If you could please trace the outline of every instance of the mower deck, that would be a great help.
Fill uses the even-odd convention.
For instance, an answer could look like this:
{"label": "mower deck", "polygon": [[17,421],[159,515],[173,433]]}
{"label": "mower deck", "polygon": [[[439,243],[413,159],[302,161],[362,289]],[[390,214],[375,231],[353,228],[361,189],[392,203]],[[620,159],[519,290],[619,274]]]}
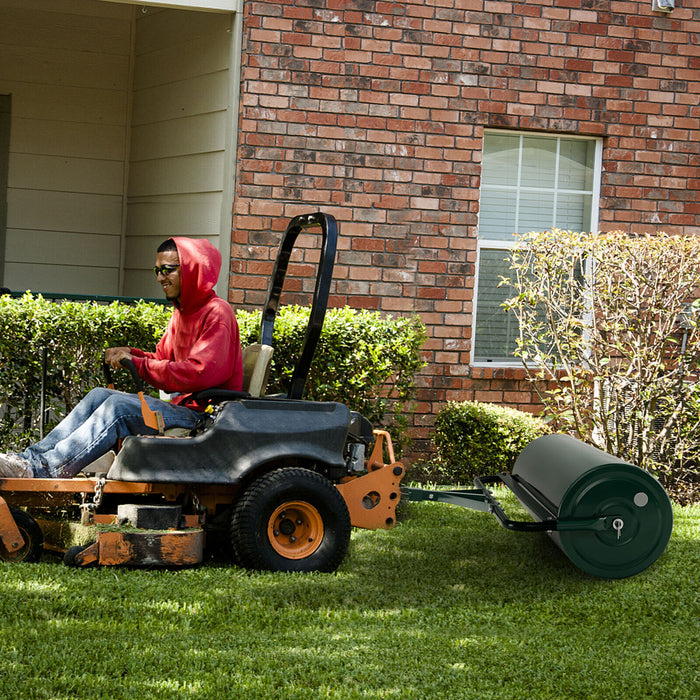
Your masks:
{"label": "mower deck", "polygon": [[[91,546],[71,548],[67,553],[67,563],[78,566],[90,565],[189,566],[202,563],[205,544],[204,527],[208,517],[214,517],[220,509],[232,503],[241,489],[240,484],[164,483],[113,480],[102,477],[79,477],[67,479],[33,478],[0,478],[0,547],[6,560],[37,543],[28,541],[37,538],[27,527],[16,524],[17,509],[25,507],[52,510],[78,506],[81,511],[80,525],[114,527],[114,531],[95,528],[95,541]],[[395,461],[388,434],[380,433],[372,455],[368,461],[368,473],[347,479],[335,486],[347,504],[352,526],[367,529],[392,528],[396,521],[396,508],[400,499],[400,483],[405,471],[403,465]],[[184,514],[166,530],[157,530],[136,526],[125,530],[114,503],[125,504],[131,501],[157,503],[159,507],[188,501],[196,505],[196,512]],[[385,439],[389,441],[390,464],[383,463],[381,457]],[[60,546],[54,545],[47,548],[62,550]],[[102,503],[106,497],[110,505]],[[43,531],[45,523],[39,519]]]}

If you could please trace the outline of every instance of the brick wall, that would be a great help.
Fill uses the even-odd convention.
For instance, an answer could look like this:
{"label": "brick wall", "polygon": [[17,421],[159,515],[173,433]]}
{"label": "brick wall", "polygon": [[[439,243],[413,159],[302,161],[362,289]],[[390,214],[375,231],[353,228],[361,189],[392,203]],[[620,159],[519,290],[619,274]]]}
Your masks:
{"label": "brick wall", "polygon": [[604,142],[600,228],[694,234],[700,230],[700,107],[700,0],[677,0],[678,7],[669,15],[651,11],[651,0],[550,0],[521,2],[468,0],[382,2],[375,0],[286,0],[244,3],[244,44],[230,287],[230,301],[245,309],[262,304],[278,240],[278,231],[292,215],[318,209],[332,213],[340,222],[342,237],[331,304],[376,309],[393,314],[419,313],[430,331],[415,421],[416,455],[428,450],[433,415],[446,400],[479,399],[535,410],[535,400],[519,369],[469,367],[482,138],[485,126],[603,136]]}

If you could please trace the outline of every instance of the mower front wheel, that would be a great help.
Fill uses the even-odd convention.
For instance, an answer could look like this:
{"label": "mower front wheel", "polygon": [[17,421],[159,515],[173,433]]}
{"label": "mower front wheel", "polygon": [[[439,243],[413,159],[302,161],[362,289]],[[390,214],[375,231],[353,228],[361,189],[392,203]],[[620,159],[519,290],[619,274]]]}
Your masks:
{"label": "mower front wheel", "polygon": [[43,534],[40,527],[34,518],[24,511],[16,508],[10,508],[11,513],[24,541],[24,546],[16,551],[9,551],[0,543],[0,561],[9,562],[37,562],[43,550]]}
{"label": "mower front wheel", "polygon": [[275,571],[333,572],[341,563],[347,551],[351,532],[350,518],[346,504],[338,489],[325,477],[313,471],[297,468],[283,468],[263,475],[246,490],[234,508],[231,524],[231,537],[235,558],[245,568]]}
{"label": "mower front wheel", "polygon": [[71,547],[65,552],[64,556],[63,561],[66,566],[75,567],[79,566],[76,561],[76,557],[91,545],[77,545]]}

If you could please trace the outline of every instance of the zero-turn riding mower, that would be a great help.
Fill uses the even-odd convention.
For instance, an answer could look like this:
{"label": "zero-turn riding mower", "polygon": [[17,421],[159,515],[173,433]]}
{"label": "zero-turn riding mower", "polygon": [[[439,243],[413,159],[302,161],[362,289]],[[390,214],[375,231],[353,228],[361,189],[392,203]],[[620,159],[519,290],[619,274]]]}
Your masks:
{"label": "zero-turn riding mower", "polygon": [[[0,479],[0,561],[30,561],[39,558],[48,528],[41,513],[76,512],[82,524],[95,531],[93,544],[70,547],[63,558],[70,565],[182,566],[202,563],[206,544],[225,528],[235,562],[245,567],[278,571],[333,571],[344,559],[353,526],[371,529],[394,527],[404,467],[394,460],[389,434],[379,431],[375,438],[369,420],[340,403],[303,400],[304,387],[324,321],[335,257],[338,228],[333,216],[317,213],[294,217],[283,235],[263,311],[259,343],[244,350],[244,392],[209,390],[200,393],[199,399],[208,403],[206,424],[191,435],[162,434],[162,419],[145,405],[142,386],[138,386],[145,422],[159,430],[158,436],[128,436],[112,461],[109,455],[84,470],[95,475],[68,479]],[[320,253],[308,326],[287,395],[265,396],[264,391],[272,353],[273,330],[288,265],[297,237],[303,230],[321,234]],[[134,367],[127,364],[136,382],[140,381]],[[366,453],[374,438],[374,448],[367,458]]]}

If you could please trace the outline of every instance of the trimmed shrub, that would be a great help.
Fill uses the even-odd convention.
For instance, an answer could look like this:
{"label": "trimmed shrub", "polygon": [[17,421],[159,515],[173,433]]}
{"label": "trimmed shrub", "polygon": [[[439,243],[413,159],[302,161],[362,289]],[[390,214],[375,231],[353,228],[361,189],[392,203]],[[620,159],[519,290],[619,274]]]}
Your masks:
{"label": "trimmed shrub", "polygon": [[661,476],[674,499],[696,499],[699,490],[700,424],[698,420],[700,361],[700,236],[692,235],[569,232],[557,230],[525,233],[510,254],[510,278],[506,281],[516,294],[503,305],[516,316],[520,330],[516,351],[548,414],[559,429],[624,460]]}
{"label": "trimmed shrub", "polygon": [[466,402],[449,402],[436,416],[433,440],[437,451],[436,471],[450,483],[461,484],[471,484],[476,477],[510,470],[516,457],[528,443],[549,431],[545,423],[533,415],[507,407],[488,403]]}
{"label": "trimmed shrub", "polygon": [[[39,296],[27,294],[15,300],[8,295],[0,297],[0,432],[1,449],[13,449],[39,437],[42,366],[45,357],[47,369],[46,400],[45,409],[49,416],[47,430],[70,410],[93,387],[104,384],[102,356],[105,348],[120,345],[153,349],[164,330],[170,315],[170,308],[160,304],[141,302],[134,305],[73,302],[54,303]],[[116,377],[120,389],[131,390],[126,373],[123,377]]]}
{"label": "trimmed shrub", "polygon": [[[21,299],[0,296],[0,451],[18,448],[39,438],[42,359],[47,361],[46,409],[49,416],[47,430],[67,413],[91,388],[104,384],[102,358],[104,349],[111,346],[130,346],[152,351],[164,331],[171,314],[171,306],[142,301],[132,305],[114,302],[108,305],[91,302],[52,302],[27,293]],[[389,423],[399,445],[405,441],[402,419],[415,392],[415,375],[423,365],[420,350],[425,338],[425,328],[417,318],[394,318],[376,313],[345,308],[329,310],[306,387],[305,397],[310,399],[339,401],[360,412],[377,425]],[[268,393],[285,393],[304,337],[310,309],[298,307],[283,307],[278,314],[273,341],[275,350]],[[243,345],[259,341],[260,313],[237,311]],[[128,373],[116,373],[117,389],[133,391]]]}

